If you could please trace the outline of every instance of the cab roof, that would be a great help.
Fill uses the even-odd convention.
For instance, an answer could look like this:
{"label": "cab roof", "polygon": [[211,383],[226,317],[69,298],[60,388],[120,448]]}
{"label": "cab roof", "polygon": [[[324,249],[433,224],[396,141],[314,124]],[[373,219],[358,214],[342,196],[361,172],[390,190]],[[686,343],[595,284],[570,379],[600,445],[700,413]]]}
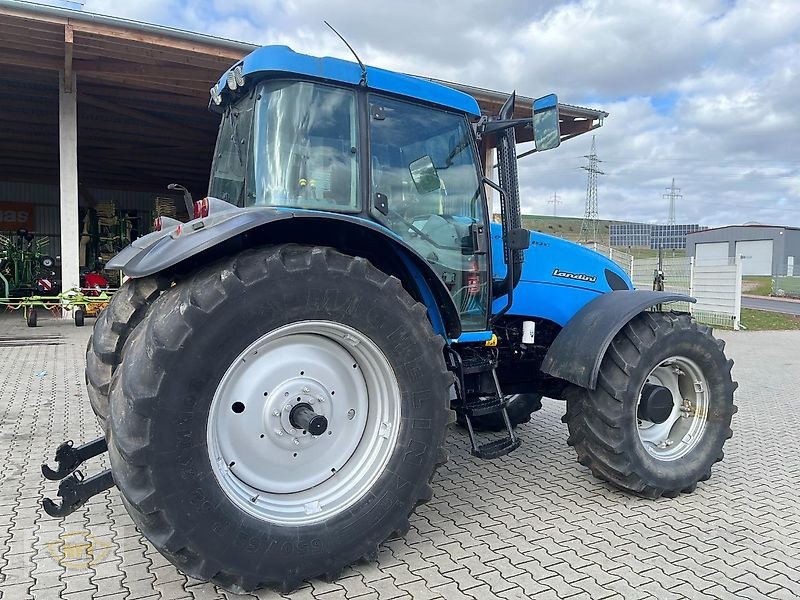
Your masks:
{"label": "cab roof", "polygon": [[[274,45],[258,48],[249,54],[239,63],[233,66],[242,65],[242,72],[247,82],[248,76],[282,77],[287,75],[296,76],[305,76],[325,81],[357,86],[361,80],[361,68],[357,63],[330,57],[315,57],[295,52],[287,46]],[[478,102],[470,95],[431,81],[374,67],[367,66],[367,88],[437,105],[475,117],[481,116]],[[219,79],[218,90],[224,92],[227,72]]]}

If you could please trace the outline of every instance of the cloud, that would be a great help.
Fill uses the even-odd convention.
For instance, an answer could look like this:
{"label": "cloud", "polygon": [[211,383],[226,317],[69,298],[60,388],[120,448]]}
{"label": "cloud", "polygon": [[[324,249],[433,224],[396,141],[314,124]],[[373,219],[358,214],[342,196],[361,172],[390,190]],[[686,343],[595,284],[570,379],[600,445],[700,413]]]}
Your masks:
{"label": "cloud", "polygon": [[[668,207],[662,193],[674,177],[684,196],[677,206],[679,220],[712,225],[758,221],[800,226],[800,122],[794,114],[800,104],[800,4],[794,0],[681,0],[647,4],[636,0],[580,0],[540,3],[507,0],[461,0],[456,11],[450,3],[415,0],[384,2],[361,0],[148,0],[124,3],[107,0],[86,0],[86,10],[178,27],[253,43],[284,43],[301,52],[351,59],[350,53],[321,22],[327,18],[348,40],[367,64],[533,96],[555,91],[563,102],[601,107],[611,113],[603,128],[597,131],[597,148],[604,174],[598,178],[600,217],[654,222],[667,220]],[[552,212],[547,201],[556,191],[560,197],[559,214],[581,216],[586,190],[585,158],[592,139],[584,135],[551,152],[525,158],[520,164],[524,208],[538,212]]]}

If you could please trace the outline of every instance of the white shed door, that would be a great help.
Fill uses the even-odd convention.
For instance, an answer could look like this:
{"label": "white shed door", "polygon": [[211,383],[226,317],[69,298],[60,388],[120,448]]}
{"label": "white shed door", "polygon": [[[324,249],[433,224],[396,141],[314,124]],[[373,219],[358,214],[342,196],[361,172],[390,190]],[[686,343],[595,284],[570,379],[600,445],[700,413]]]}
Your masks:
{"label": "white shed door", "polygon": [[742,263],[742,275],[772,275],[773,240],[756,240],[754,241],[742,241],[736,242],[736,256],[741,257]]}
{"label": "white shed door", "polygon": [[695,259],[697,263],[706,263],[711,262],[727,264],[729,256],[729,242],[708,242],[695,244]]}

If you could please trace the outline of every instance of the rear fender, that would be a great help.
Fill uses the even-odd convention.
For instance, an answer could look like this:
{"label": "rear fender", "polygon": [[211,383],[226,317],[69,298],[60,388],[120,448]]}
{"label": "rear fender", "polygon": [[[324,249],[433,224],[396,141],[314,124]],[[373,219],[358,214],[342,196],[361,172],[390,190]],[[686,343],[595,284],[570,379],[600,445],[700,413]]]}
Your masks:
{"label": "rear fender", "polygon": [[209,217],[170,226],[164,230],[144,236],[124,249],[107,264],[108,269],[122,269],[129,277],[138,278],[161,272],[180,272],[192,270],[221,256],[259,245],[283,243],[299,243],[331,246],[343,252],[368,258],[377,267],[399,278],[411,295],[426,305],[431,323],[437,333],[449,339],[458,338],[461,333],[460,315],[448,289],[425,259],[403,240],[381,225],[358,216],[309,210],[254,207],[244,209],[214,200]]}
{"label": "rear fender", "polygon": [[694,298],[682,294],[639,290],[621,290],[606,293],[587,303],[563,328],[550,347],[542,363],[541,370],[545,373],[566,380],[586,389],[595,389],[601,361],[613,338],[633,317],[643,311],[656,305],[677,302],[695,302]]}

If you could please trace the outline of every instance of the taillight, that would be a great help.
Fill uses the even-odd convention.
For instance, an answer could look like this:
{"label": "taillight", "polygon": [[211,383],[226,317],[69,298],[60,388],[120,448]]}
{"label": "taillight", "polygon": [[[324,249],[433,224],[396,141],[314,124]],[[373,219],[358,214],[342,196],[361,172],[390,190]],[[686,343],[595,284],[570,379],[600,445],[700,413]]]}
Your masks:
{"label": "taillight", "polygon": [[162,227],[162,223],[160,215],[159,217],[154,218],[154,221],[153,226],[155,231],[161,231]]}
{"label": "taillight", "polygon": [[480,268],[477,260],[474,257],[470,262],[469,272],[467,274],[467,293],[472,296],[478,295],[480,291]]}
{"label": "taillight", "polygon": [[209,203],[207,197],[202,199],[194,202],[194,212],[193,217],[194,219],[203,218],[207,217],[209,213]]}

